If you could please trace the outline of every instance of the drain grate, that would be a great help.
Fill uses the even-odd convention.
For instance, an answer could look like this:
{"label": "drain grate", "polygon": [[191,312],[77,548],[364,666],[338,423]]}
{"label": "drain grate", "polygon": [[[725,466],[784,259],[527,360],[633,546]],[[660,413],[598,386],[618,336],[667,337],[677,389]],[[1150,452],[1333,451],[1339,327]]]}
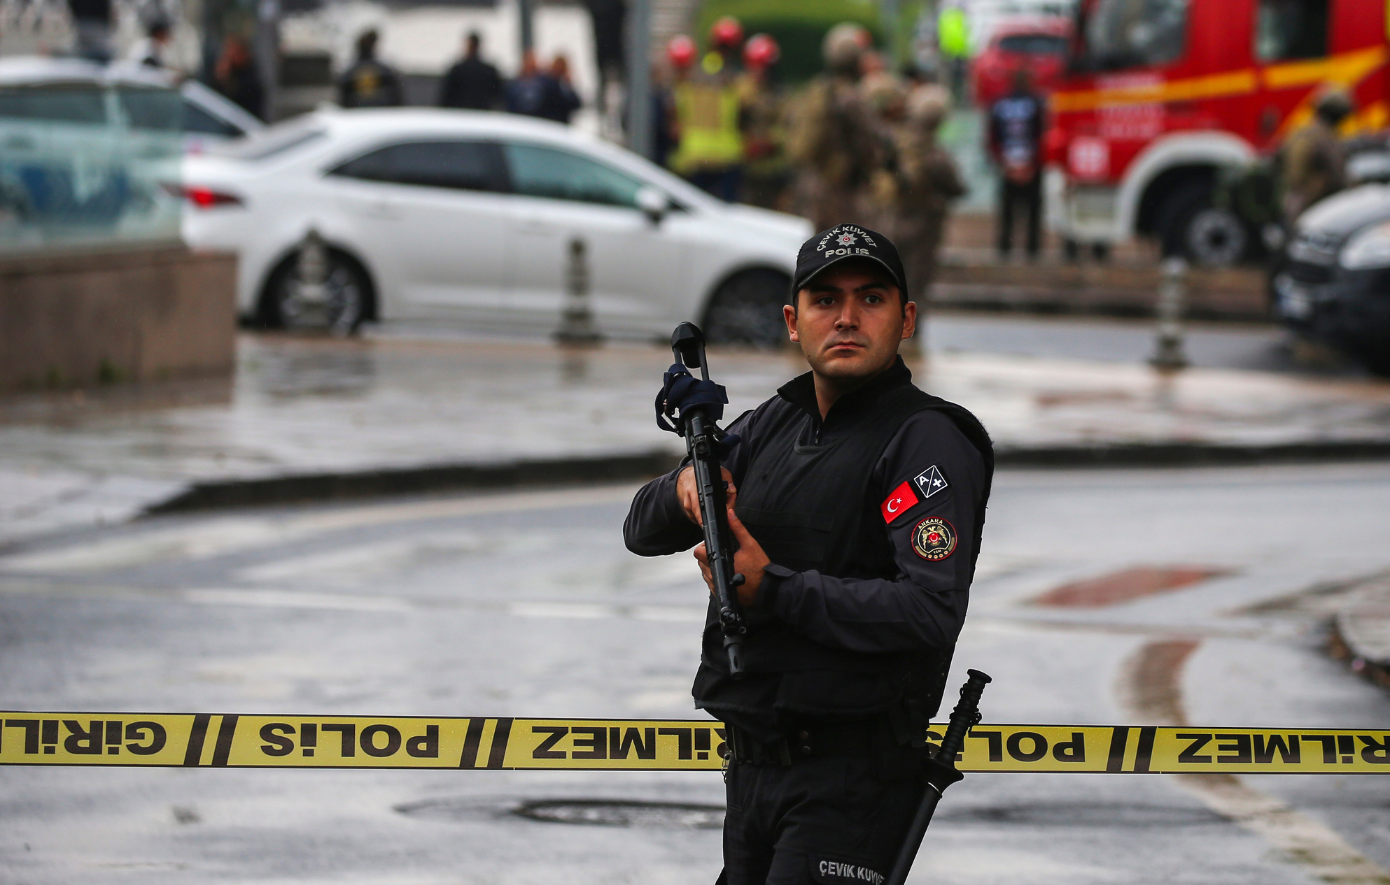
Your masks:
{"label": "drain grate", "polygon": [[559,799],[526,802],[511,812],[522,817],[542,822],[580,825],[651,828],[718,829],[722,827],[725,811],[723,806],[686,803],[610,800]]}

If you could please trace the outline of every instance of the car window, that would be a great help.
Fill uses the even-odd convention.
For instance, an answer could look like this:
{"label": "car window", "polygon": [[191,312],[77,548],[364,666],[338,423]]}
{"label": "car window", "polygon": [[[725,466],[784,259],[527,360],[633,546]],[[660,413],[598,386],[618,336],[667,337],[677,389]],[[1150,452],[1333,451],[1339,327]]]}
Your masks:
{"label": "car window", "polygon": [[645,182],[597,161],[568,151],[529,144],[506,144],[505,149],[513,190],[522,195],[636,208],[636,195]]}
{"label": "car window", "polygon": [[1257,13],[1255,53],[1258,60],[1265,62],[1326,57],[1328,53],[1328,0],[1261,0]]}
{"label": "car window", "polygon": [[376,149],[338,166],[331,174],[368,180],[451,189],[497,192],[507,191],[505,169],[498,144],[488,142],[453,140],[406,141]]}
{"label": "car window", "polygon": [[1068,42],[1065,37],[1043,34],[1015,34],[1001,37],[999,44],[1001,50],[1013,53],[1039,55],[1064,55],[1068,48]]}
{"label": "car window", "polygon": [[233,138],[244,134],[240,128],[213,115],[205,109],[185,97],[182,103],[184,132],[188,133]]}
{"label": "car window", "polygon": [[103,91],[95,87],[59,87],[55,88],[25,88],[0,90],[0,118],[15,118],[51,122],[63,122],[105,125],[107,121]]}
{"label": "car window", "polygon": [[175,132],[182,128],[181,97],[177,92],[167,89],[147,89],[123,87],[117,93],[119,103],[131,127],[136,129],[155,130]]}

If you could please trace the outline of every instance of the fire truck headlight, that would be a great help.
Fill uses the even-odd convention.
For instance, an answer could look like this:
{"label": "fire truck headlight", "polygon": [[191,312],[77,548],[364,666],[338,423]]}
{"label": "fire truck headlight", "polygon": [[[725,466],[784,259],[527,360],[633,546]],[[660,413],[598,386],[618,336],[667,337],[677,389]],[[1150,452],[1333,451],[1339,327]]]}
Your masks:
{"label": "fire truck headlight", "polygon": [[1339,262],[1343,268],[1350,270],[1385,267],[1390,266],[1390,222],[1384,222],[1365,229],[1352,236],[1340,252]]}

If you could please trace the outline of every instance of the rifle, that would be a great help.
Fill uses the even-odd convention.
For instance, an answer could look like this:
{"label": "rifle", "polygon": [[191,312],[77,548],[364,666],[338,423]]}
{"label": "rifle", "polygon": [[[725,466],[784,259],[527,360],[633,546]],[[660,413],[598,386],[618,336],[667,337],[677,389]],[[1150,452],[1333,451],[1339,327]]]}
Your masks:
{"label": "rifle", "polygon": [[[744,583],[744,576],[733,572],[734,546],[726,515],[726,491],[720,470],[719,444],[725,435],[703,405],[696,403],[680,409],[676,430],[685,438],[698,493],[706,548],[714,583],[720,623],[731,675],[737,679],[743,672],[741,648],[746,627],[738,602],[736,588]],[[677,362],[691,369],[700,368],[703,382],[710,382],[703,332],[691,322],[680,323],[673,333],[671,343]]]}
{"label": "rifle", "polygon": [[964,739],[971,728],[979,722],[981,717],[978,706],[984,687],[993,680],[979,670],[967,670],[969,681],[960,689],[960,699],[950,717],[948,726],[937,753],[925,761],[927,788],[887,881],[887,885],[904,885],[913,862],[944,790],[964,777],[955,767],[954,763],[962,748]]}

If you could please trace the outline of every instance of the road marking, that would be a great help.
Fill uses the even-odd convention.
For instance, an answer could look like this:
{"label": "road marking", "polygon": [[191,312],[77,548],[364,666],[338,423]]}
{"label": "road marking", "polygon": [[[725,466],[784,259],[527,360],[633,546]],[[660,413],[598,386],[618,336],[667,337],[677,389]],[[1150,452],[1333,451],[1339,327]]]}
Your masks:
{"label": "road marking", "polygon": [[6,570],[39,573],[77,573],[126,568],[165,562],[202,560],[257,548],[279,546],[318,535],[347,530],[405,522],[612,504],[630,500],[637,486],[628,484],[556,491],[512,493],[398,503],[362,505],[300,515],[225,516],[130,532],[93,542],[82,540],[68,546],[0,556],[0,563]]}
{"label": "road marking", "polygon": [[[1307,868],[1313,875],[1332,885],[1390,885],[1390,874],[1360,853],[1330,827],[1305,815],[1280,800],[1250,786],[1233,774],[1182,774],[1172,776],[1176,784],[1215,811],[1285,853],[1291,861]],[[1186,637],[1148,642],[1126,663],[1119,684],[1120,701],[1134,721],[1174,726],[1187,726],[1181,693],[1181,674],[1186,661],[1199,646],[1201,640]]]}
{"label": "road marking", "polygon": [[0,580],[0,595],[63,597],[77,599],[104,598],[162,603],[177,602],[200,605],[366,612],[406,613],[436,611],[443,609],[489,612],[521,618],[590,620],[613,619],[669,623],[704,623],[707,607],[671,605],[633,605],[555,600],[513,601],[405,598],[375,595],[304,591],[281,588],[242,588],[210,587],[181,589],[145,588],[131,586],[54,584],[40,580],[18,580],[7,577]]}

